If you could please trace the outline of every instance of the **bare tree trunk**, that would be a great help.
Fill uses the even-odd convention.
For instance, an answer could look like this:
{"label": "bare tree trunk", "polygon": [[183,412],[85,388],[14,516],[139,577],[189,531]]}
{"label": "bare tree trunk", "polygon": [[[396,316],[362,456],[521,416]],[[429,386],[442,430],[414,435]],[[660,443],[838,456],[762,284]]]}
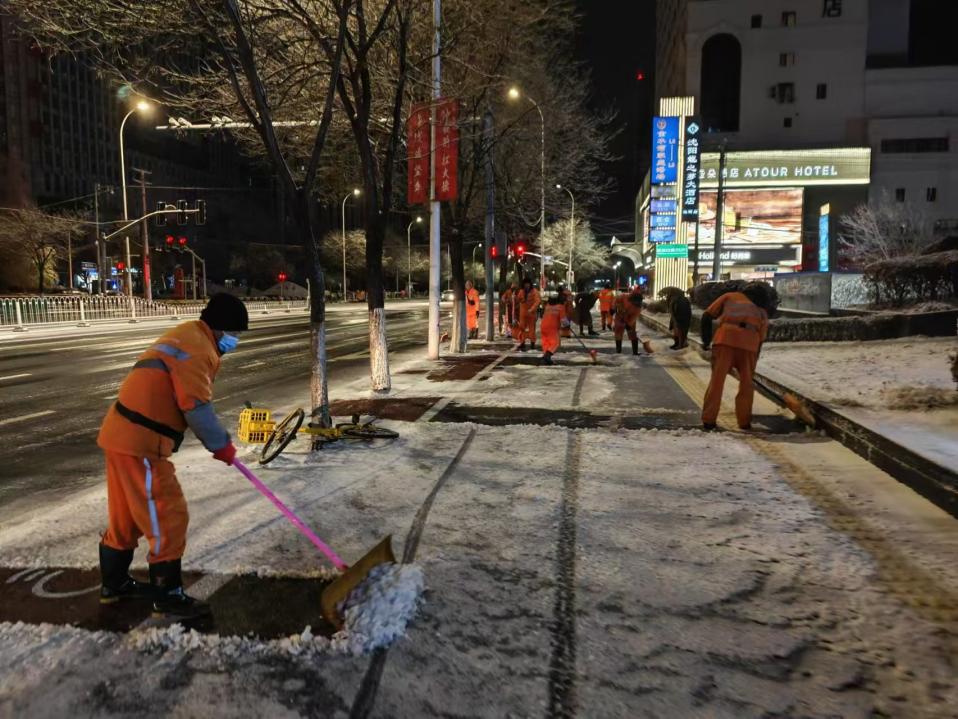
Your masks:
{"label": "bare tree trunk", "polygon": [[454,353],[464,353],[467,348],[468,332],[466,326],[465,287],[465,272],[463,258],[462,236],[458,228],[453,225],[450,237],[450,249],[452,288],[454,292],[454,303],[450,336],[450,351]]}
{"label": "bare tree trunk", "polygon": [[310,283],[310,399],[311,406],[310,423],[315,426],[330,427],[332,423],[329,408],[329,382],[326,346],[325,309],[325,275],[321,264],[319,242],[313,233],[312,212],[308,191],[304,188],[298,191],[294,213],[296,224],[307,248],[308,272]]}
{"label": "bare tree trunk", "polygon": [[374,208],[369,208],[366,235],[367,304],[369,319],[370,375],[373,392],[387,392],[391,389],[384,303],[385,298],[382,250],[385,231],[385,218]]}

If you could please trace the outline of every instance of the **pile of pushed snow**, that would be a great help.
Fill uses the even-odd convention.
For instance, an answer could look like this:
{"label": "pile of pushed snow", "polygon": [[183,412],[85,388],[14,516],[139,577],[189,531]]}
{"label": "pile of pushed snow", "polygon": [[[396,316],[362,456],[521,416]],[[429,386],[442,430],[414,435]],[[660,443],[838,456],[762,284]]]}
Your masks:
{"label": "pile of pushed snow", "polygon": [[132,649],[143,652],[161,652],[169,650],[184,652],[191,651],[200,651],[221,661],[243,657],[280,655],[306,657],[327,653],[331,647],[330,641],[324,637],[314,635],[309,625],[301,633],[274,640],[262,640],[256,637],[222,636],[211,634],[202,634],[193,629],[188,630],[178,623],[168,627],[154,627],[131,632],[126,639]]}
{"label": "pile of pushed snow", "polygon": [[404,634],[407,625],[417,612],[424,587],[423,571],[419,566],[412,564],[382,564],[371,570],[367,578],[354,590],[340,608],[344,619],[344,628],[332,638],[334,648],[357,655],[363,654],[388,645]]}

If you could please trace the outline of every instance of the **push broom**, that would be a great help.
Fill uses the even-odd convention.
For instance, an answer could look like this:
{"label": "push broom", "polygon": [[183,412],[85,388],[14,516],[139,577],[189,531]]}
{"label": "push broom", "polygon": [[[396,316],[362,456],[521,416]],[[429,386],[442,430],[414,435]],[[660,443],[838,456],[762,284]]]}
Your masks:
{"label": "push broom", "polygon": [[343,622],[338,611],[338,605],[347,598],[353,589],[365,580],[371,570],[380,564],[396,562],[391,543],[391,535],[387,536],[350,567],[321,539],[311,530],[283,503],[240,461],[234,459],[233,464],[254,486],[261,494],[271,501],[294,526],[317,547],[320,551],[342,574],[324,589],[321,596],[321,609],[323,616],[329,623],[337,628],[341,628]]}

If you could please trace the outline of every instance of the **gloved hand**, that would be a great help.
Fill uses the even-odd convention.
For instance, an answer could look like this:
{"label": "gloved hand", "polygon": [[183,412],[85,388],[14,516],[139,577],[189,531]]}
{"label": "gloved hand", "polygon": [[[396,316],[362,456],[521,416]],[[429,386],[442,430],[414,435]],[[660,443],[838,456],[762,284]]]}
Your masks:
{"label": "gloved hand", "polygon": [[231,441],[227,445],[213,452],[213,457],[218,460],[228,465],[232,465],[236,455],[237,451]]}
{"label": "gloved hand", "polygon": [[561,320],[560,325],[563,328],[570,328],[571,326],[571,320],[565,318]]}

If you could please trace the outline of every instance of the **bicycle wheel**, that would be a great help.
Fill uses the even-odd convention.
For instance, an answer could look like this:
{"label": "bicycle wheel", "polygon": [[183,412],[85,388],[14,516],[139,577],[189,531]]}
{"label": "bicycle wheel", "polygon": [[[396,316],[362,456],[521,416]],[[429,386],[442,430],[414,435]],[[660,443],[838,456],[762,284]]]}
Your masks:
{"label": "bicycle wheel", "polygon": [[372,421],[367,423],[343,428],[344,435],[348,437],[369,441],[375,439],[395,439],[399,437],[398,433],[392,430],[382,427],[374,425]]}
{"label": "bicycle wheel", "polygon": [[285,417],[274,429],[268,438],[262,449],[259,461],[260,465],[265,465],[277,457],[294,439],[304,420],[305,414],[304,409],[300,408]]}

